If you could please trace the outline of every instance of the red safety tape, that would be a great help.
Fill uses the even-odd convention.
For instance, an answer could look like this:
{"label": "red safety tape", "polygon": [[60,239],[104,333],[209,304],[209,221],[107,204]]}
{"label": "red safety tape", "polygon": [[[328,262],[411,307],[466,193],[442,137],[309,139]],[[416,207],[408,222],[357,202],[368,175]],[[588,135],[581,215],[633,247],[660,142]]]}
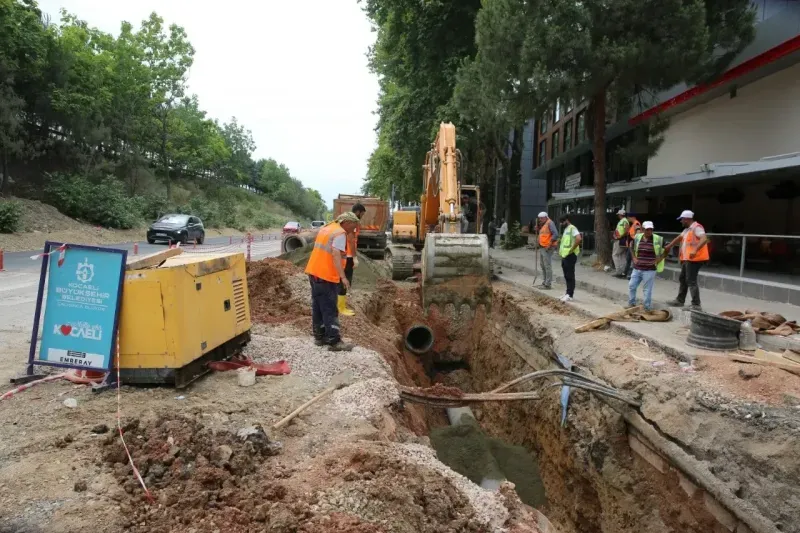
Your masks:
{"label": "red safety tape", "polygon": [[0,398],[0,401],[11,398],[18,393],[38,385],[49,382],[59,380],[65,377],[67,373],[62,373],[45,377],[41,379],[24,384],[3,394]]}
{"label": "red safety tape", "polygon": [[47,257],[57,252],[59,253],[58,266],[59,268],[63,265],[65,258],[65,253],[67,248],[67,244],[63,244],[55,249],[54,249],[47,253],[43,253],[32,256],[31,257],[32,260],[36,260],[45,257]]}
{"label": "red safety tape", "polygon": [[117,375],[117,425],[120,438],[135,476],[142,487],[149,502],[154,503],[154,500],[133,460],[124,438],[121,422],[121,392],[120,369],[120,359],[119,336],[117,334],[116,345],[116,350],[115,363]]}

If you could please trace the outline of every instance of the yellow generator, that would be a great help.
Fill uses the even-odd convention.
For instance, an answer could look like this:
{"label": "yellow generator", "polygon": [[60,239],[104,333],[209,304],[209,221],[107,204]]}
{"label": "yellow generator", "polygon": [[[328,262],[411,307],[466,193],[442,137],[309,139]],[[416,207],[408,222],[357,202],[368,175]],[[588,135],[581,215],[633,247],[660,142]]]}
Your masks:
{"label": "yellow generator", "polygon": [[[154,261],[145,260],[130,264],[125,276],[120,323],[120,370],[122,383],[135,384],[169,384],[181,389],[208,371],[207,363],[228,358],[249,341],[251,327],[245,256],[240,253],[198,254],[169,250]],[[181,254],[163,259],[175,253]]]}

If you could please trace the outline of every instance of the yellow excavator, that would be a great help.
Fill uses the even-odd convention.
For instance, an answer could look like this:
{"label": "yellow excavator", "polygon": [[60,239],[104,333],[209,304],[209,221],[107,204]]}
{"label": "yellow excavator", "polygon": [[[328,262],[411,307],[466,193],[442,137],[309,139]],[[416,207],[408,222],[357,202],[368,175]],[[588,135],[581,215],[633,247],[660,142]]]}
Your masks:
{"label": "yellow excavator", "polygon": [[482,212],[479,187],[461,184],[459,173],[461,156],[456,147],[456,131],[453,123],[441,123],[437,136],[423,166],[423,192],[419,208],[405,208],[393,212],[392,241],[387,254],[391,266],[393,279],[407,279],[421,269],[423,308],[427,311],[432,303],[442,309],[452,303],[458,313],[464,304],[474,311],[481,303],[490,309],[491,299],[489,247],[486,235],[480,234]]}

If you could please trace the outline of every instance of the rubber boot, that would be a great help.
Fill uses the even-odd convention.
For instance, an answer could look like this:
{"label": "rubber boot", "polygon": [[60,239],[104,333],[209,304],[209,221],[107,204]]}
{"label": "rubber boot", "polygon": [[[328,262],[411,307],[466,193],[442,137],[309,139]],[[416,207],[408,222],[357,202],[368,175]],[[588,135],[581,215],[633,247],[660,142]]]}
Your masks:
{"label": "rubber boot", "polygon": [[355,312],[351,309],[347,308],[346,301],[346,296],[341,296],[341,294],[338,298],[337,305],[339,313],[345,316],[354,316]]}

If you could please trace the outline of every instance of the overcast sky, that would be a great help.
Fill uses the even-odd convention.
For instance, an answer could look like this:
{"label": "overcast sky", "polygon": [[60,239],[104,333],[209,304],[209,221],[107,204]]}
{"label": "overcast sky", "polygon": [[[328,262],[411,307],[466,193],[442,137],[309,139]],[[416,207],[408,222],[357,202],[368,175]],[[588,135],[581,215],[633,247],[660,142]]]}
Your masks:
{"label": "overcast sky", "polygon": [[39,0],[39,6],[57,22],[62,7],[104,31],[118,34],[120,21],[127,20],[136,26],[154,10],[169,23],[177,23],[185,28],[196,52],[189,78],[190,91],[198,95],[202,107],[212,117],[227,121],[232,115],[252,131],[257,147],[255,157],[273,158],[287,165],[293,174],[307,186],[318,189],[330,206],[337,193],[358,193],[365,175],[367,159],[375,144],[374,126],[378,81],[369,71],[365,54],[375,38],[369,23],[356,0],[228,0],[213,2],[190,0]]}

